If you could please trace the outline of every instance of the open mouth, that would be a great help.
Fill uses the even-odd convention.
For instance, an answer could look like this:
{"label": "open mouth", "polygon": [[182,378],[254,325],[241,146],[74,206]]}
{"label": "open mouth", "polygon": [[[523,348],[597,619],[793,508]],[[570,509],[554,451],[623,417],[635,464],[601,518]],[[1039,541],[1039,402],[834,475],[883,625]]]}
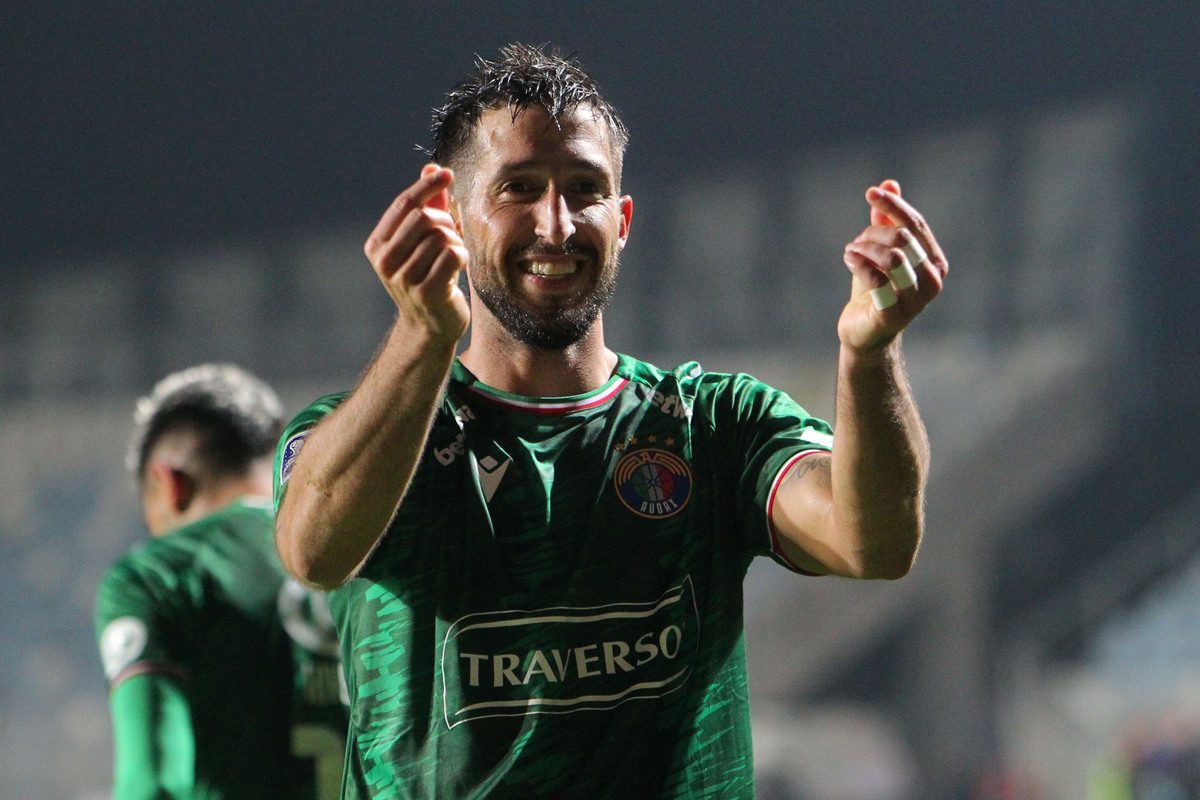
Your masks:
{"label": "open mouth", "polygon": [[533,260],[523,264],[524,270],[533,275],[544,277],[555,277],[574,274],[579,270],[579,264],[575,261],[547,261]]}

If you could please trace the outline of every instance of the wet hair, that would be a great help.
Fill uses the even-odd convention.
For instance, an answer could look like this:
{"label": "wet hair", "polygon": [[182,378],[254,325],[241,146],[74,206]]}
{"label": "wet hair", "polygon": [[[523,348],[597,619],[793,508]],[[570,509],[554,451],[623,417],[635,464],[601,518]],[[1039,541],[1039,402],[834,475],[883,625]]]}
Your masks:
{"label": "wet hair", "polygon": [[492,61],[477,57],[475,71],[449,91],[445,104],[434,112],[432,130],[434,145],[431,155],[435,162],[459,171],[470,156],[477,125],[484,112],[507,106],[514,119],[529,106],[541,107],[556,120],[577,107],[585,105],[593,109],[608,130],[616,177],[619,181],[624,151],[628,142],[628,132],[615,109],[603,98],[595,81],[579,64],[573,55],[561,56],[556,49],[546,53],[543,48],[520,44],[511,44],[502,48],[499,59]]}
{"label": "wet hair", "polygon": [[257,377],[232,364],[202,364],[168,375],[156,384],[150,394],[138,400],[134,414],[134,428],[126,455],[126,464],[140,486],[149,459],[155,447],[168,436],[183,435],[194,437],[190,465],[196,473],[193,477],[203,483],[246,474],[254,461],[273,453],[283,427],[282,406],[275,392]]}

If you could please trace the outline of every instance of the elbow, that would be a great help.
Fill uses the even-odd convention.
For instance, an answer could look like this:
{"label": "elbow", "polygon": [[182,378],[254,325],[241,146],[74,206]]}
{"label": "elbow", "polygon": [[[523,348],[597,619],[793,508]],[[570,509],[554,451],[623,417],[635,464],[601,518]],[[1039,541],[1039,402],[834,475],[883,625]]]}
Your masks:
{"label": "elbow", "polygon": [[286,521],[281,520],[276,523],[276,548],[283,568],[291,576],[306,586],[321,590],[328,590],[337,588],[344,584],[349,576],[347,572],[330,563],[328,559],[321,558],[300,544],[301,538]]}
{"label": "elbow", "polygon": [[876,559],[872,559],[869,569],[864,570],[864,577],[876,581],[898,581],[912,571],[913,564],[917,564],[917,548],[920,542],[920,534],[916,533],[909,539],[901,540],[898,546],[886,553],[881,553]]}
{"label": "elbow", "polygon": [[304,585],[317,590],[326,591],[338,588],[346,582],[348,576],[340,571],[329,569],[320,564],[310,560],[294,559],[290,561],[284,560],[284,568],[287,573]]}
{"label": "elbow", "polygon": [[911,571],[915,558],[904,560],[897,560],[891,563],[880,565],[874,565],[869,569],[864,571],[861,577],[868,580],[894,581],[905,577]]}
{"label": "elbow", "polygon": [[918,524],[915,528],[905,531],[901,534],[893,529],[891,535],[877,538],[875,546],[868,550],[861,559],[858,577],[870,580],[894,581],[906,577],[914,566],[921,537],[922,526]]}

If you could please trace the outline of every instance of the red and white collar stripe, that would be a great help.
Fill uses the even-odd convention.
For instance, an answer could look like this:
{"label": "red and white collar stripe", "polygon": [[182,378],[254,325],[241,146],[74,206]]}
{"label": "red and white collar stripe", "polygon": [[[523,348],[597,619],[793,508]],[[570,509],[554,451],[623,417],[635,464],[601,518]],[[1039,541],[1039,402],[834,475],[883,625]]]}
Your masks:
{"label": "red and white collar stripe", "polygon": [[523,398],[511,395],[498,394],[481,384],[469,384],[464,388],[472,394],[499,406],[534,414],[547,415],[563,414],[592,408],[602,405],[612,399],[624,388],[629,381],[620,377],[614,377],[604,386],[590,394],[572,398]]}

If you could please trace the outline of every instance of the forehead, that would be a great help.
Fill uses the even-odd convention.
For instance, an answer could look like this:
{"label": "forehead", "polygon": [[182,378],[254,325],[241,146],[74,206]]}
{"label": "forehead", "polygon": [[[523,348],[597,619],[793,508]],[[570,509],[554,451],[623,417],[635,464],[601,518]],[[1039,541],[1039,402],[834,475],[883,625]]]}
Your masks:
{"label": "forehead", "polygon": [[605,124],[590,106],[578,106],[555,118],[542,108],[531,106],[521,111],[515,119],[507,107],[492,109],[481,114],[476,133],[476,143],[479,149],[478,167],[480,174],[485,175],[522,166],[590,166],[614,174],[613,153],[610,134]]}

